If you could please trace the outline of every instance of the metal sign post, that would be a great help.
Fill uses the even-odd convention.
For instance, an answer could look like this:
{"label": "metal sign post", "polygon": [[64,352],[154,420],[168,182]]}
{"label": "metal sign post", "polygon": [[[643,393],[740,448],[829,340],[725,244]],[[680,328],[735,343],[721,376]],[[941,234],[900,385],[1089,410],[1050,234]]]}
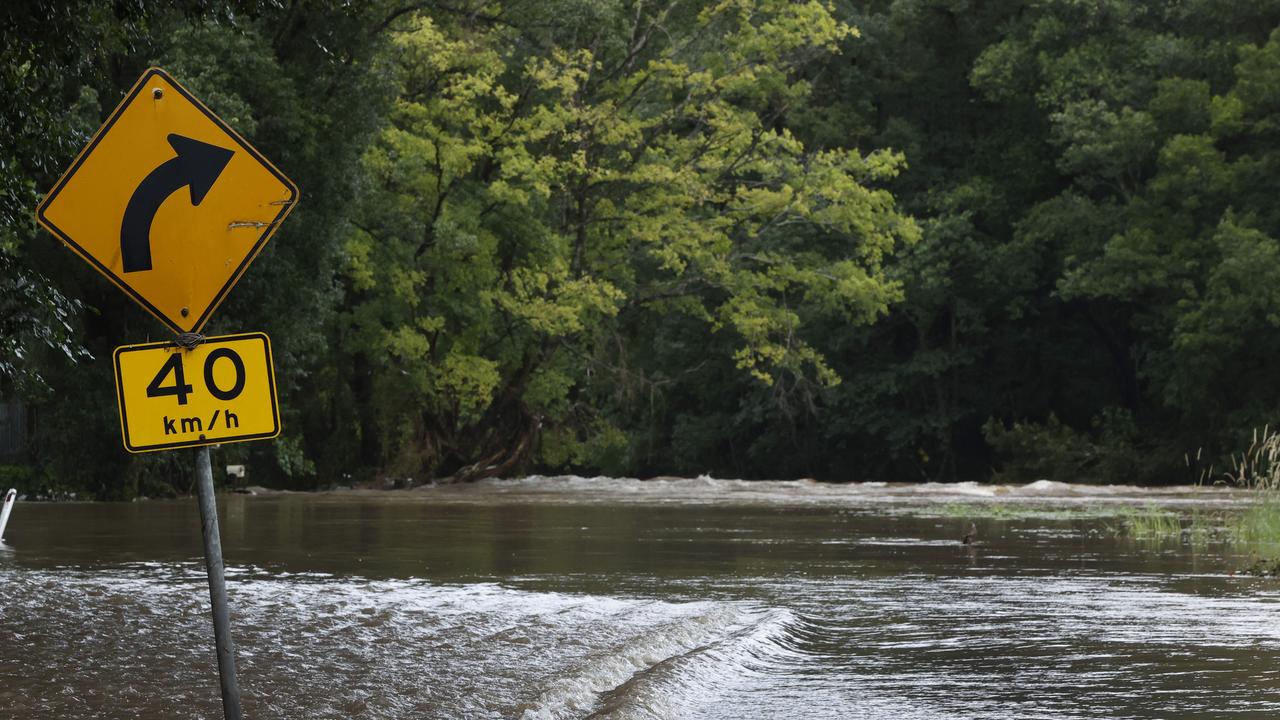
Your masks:
{"label": "metal sign post", "polygon": [[197,449],[196,464],[196,474],[205,558],[215,632],[215,643],[224,713],[226,720],[241,720],[241,703],[236,670],[234,642],[230,633],[230,619],[225,582],[224,567],[217,516],[216,499],[214,491],[209,448],[205,446]]}

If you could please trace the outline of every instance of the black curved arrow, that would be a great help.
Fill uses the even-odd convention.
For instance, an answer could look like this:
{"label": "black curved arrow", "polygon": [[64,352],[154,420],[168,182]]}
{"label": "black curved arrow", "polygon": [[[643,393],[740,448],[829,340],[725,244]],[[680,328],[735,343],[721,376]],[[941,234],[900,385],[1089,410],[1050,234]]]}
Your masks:
{"label": "black curved arrow", "polygon": [[177,154],[150,172],[134,191],[125,210],[121,226],[121,248],[124,273],[152,270],[150,239],[151,226],[157,211],[168,197],[185,186],[189,187],[192,206],[199,206],[235,152],[176,134],[169,134],[167,140]]}

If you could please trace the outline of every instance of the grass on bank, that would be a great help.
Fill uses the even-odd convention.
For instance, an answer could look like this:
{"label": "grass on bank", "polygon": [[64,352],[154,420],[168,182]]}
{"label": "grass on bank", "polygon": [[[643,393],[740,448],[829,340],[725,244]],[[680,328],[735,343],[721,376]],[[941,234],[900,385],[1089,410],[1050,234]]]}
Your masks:
{"label": "grass on bank", "polygon": [[[1175,542],[1200,547],[1213,544],[1229,548],[1232,555],[1249,557],[1249,563],[1241,572],[1258,575],[1280,576],[1280,435],[1268,426],[1254,432],[1251,444],[1242,454],[1231,457],[1231,472],[1217,474],[1210,468],[1200,472],[1201,483],[1216,477],[1218,482],[1251,491],[1252,501],[1242,508],[1212,509],[1193,506],[1182,512],[1152,504],[1142,506],[1096,503],[1067,507],[1051,507],[1033,501],[1013,503],[981,501],[955,502],[925,508],[912,508],[909,513],[951,518],[986,518],[994,520],[1101,520],[1114,535],[1152,544]],[[1199,463],[1202,455],[1198,451],[1193,462]],[[1188,468],[1192,467],[1192,457],[1187,457]]]}
{"label": "grass on bank", "polygon": [[1265,426],[1261,431],[1255,430],[1249,447],[1240,455],[1231,457],[1232,468],[1225,479],[1228,483],[1252,492],[1254,501],[1241,511],[1194,511],[1184,515],[1151,506],[1123,514],[1117,531],[1136,539],[1164,540],[1176,537],[1185,543],[1196,544],[1223,542],[1249,554],[1252,563],[1241,570],[1246,573],[1273,576],[1280,575],[1280,434]]}
{"label": "grass on bank", "polygon": [[1177,513],[1151,505],[1141,508],[1126,506],[1116,507],[1117,524],[1111,527],[1116,534],[1144,540],[1160,539],[1182,535],[1184,530],[1182,517]]}

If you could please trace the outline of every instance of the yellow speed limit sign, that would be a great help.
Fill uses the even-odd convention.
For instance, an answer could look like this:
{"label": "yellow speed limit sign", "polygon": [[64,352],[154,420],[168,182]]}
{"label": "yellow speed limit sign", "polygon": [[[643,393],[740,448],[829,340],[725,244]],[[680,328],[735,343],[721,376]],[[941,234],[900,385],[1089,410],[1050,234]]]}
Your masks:
{"label": "yellow speed limit sign", "polygon": [[270,343],[263,332],[210,337],[190,351],[167,342],[122,346],[114,351],[114,364],[124,448],[134,453],[269,438],[279,435],[280,427]]}

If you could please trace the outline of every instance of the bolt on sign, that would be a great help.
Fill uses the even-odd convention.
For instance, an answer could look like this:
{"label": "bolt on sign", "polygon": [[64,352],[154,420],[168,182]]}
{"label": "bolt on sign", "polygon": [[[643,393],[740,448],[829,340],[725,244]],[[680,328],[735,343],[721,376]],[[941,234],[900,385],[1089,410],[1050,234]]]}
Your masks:
{"label": "bolt on sign", "polygon": [[145,72],[40,205],[36,214],[40,223],[176,333],[198,332],[297,202],[299,195],[296,185],[162,69],[152,68]]}
{"label": "bolt on sign", "polygon": [[123,346],[114,351],[115,377],[124,448],[136,453],[193,446],[271,438],[279,435],[280,425],[269,338],[261,332],[207,338],[192,350],[183,350],[169,341]]}

